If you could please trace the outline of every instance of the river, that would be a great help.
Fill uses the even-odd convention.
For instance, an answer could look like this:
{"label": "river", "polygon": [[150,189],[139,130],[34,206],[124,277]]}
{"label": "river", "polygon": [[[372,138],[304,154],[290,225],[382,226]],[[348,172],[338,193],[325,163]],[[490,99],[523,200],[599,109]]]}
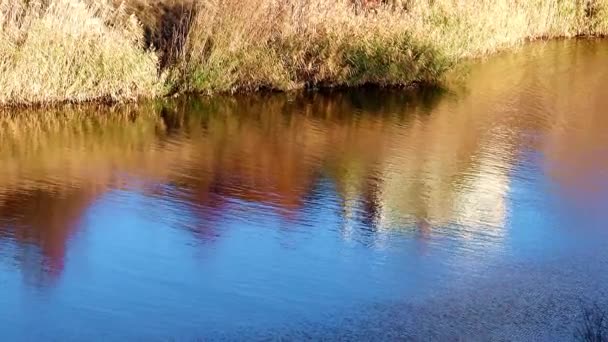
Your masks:
{"label": "river", "polygon": [[113,106],[68,106],[60,108],[5,111],[0,117],[0,328],[4,341],[79,340],[293,340],[571,340],[581,320],[581,308],[594,303],[608,307],[608,41],[574,40],[536,43],[471,64],[468,75],[445,90],[395,90],[365,89],[205,98],[189,98]]}

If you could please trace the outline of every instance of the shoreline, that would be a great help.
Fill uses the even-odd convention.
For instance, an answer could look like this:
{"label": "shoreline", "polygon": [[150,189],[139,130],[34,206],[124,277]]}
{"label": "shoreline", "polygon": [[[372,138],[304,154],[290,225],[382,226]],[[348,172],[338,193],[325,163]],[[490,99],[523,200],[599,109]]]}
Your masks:
{"label": "shoreline", "polygon": [[[241,90],[210,93],[196,92],[178,92],[170,94],[163,94],[153,97],[144,96],[132,99],[114,99],[108,96],[79,101],[75,100],[64,100],[45,102],[0,103],[0,113],[7,110],[39,110],[86,106],[107,108],[119,105],[150,103],[156,101],[169,101],[173,99],[196,97],[213,97],[258,96],[282,94],[287,95],[295,95],[311,93],[323,93],[370,89],[375,90],[398,90],[407,92],[432,91],[449,91],[449,86],[445,86],[443,81],[436,84],[418,82],[402,85],[383,85],[371,83],[353,86],[345,85],[323,86],[305,87],[287,90],[282,90],[270,88],[263,88],[252,90]],[[479,62],[502,53],[510,53],[529,44],[546,43],[553,41],[592,40],[608,40],[606,35],[584,35],[572,37],[554,37],[535,39],[529,39],[519,45],[497,51],[491,54],[467,58],[462,60],[456,67],[446,73],[453,73],[455,68],[461,67],[469,63]]]}
{"label": "shoreline", "polygon": [[451,0],[438,0],[431,2],[391,1],[392,5],[382,5],[369,9],[359,7],[351,0],[322,1],[268,0],[233,0],[190,2],[186,0],[163,0],[89,3],[84,0],[42,0],[37,7],[24,0],[8,0],[4,7],[0,7],[0,62],[0,108],[45,108],[70,104],[91,103],[107,105],[188,96],[315,91],[319,89],[347,89],[365,87],[406,89],[445,86],[446,75],[454,74],[463,64],[536,41],[559,39],[593,39],[605,37],[608,32],[608,1],[578,1],[533,0],[525,3],[513,3],[507,0],[485,0],[469,4]]}

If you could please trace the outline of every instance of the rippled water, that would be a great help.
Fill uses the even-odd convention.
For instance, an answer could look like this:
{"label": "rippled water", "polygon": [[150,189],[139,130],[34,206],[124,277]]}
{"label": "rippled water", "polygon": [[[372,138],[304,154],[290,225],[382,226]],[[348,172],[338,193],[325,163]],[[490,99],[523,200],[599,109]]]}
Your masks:
{"label": "rippled water", "polygon": [[536,44],[474,64],[466,81],[452,86],[450,91],[397,91],[361,90],[303,94],[192,99],[105,108],[82,107],[6,113],[0,117],[0,329],[4,340],[115,340],[268,339],[459,339],[570,340],[580,319],[580,307],[594,301],[608,307],[608,66],[608,46],[606,41],[574,41]]}

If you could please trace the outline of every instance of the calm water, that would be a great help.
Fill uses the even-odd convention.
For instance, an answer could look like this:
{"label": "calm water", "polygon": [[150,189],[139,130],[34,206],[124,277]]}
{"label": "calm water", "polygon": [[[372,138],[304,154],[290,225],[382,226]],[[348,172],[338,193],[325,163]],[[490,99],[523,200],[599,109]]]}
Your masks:
{"label": "calm water", "polygon": [[5,114],[0,117],[0,328],[3,340],[72,340],[312,339],[458,339],[570,340],[579,321],[582,304],[596,302],[608,306],[608,41],[576,41],[538,44],[473,65],[467,79],[446,92],[361,91],[184,100],[108,108],[73,108]]}

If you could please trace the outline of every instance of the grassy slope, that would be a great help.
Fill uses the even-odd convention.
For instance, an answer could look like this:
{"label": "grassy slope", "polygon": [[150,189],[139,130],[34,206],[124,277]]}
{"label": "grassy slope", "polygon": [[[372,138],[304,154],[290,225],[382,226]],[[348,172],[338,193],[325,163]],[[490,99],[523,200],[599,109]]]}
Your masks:
{"label": "grassy slope", "polygon": [[200,92],[204,93],[246,91],[264,88],[279,90],[324,86],[355,86],[367,83],[390,86],[440,82],[443,75],[463,58],[475,57],[520,44],[528,39],[604,34],[608,32],[608,0],[497,0],[463,1],[453,0],[417,1],[413,0],[389,1],[390,5],[365,10],[354,6],[352,0],[205,0],[194,2],[183,0],[130,0],[125,4],[88,0],[0,0],[0,104],[18,104],[109,99],[118,100],[160,96],[176,92]]}

